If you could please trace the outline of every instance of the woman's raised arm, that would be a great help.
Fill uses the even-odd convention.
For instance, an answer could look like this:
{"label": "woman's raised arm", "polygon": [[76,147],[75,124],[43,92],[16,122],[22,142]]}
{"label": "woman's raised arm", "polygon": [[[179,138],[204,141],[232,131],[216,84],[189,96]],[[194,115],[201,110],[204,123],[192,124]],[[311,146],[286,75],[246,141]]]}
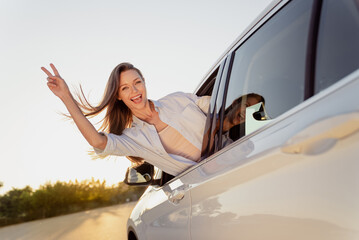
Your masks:
{"label": "woman's raised arm", "polygon": [[50,64],[54,74],[53,74],[44,67],[40,68],[48,75],[47,80],[48,80],[47,84],[49,88],[56,96],[60,98],[65,105],[78,128],[87,141],[90,145],[101,150],[105,149],[107,142],[107,137],[99,133],[91,123],[84,115],[74,99],[65,81],[61,77],[53,64]]}

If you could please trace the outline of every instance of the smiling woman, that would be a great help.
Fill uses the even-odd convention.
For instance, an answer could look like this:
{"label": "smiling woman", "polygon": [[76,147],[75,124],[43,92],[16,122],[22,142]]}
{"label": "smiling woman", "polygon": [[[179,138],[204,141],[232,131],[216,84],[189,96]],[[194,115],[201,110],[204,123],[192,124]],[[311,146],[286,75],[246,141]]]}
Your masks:
{"label": "smiling woman", "polygon": [[[47,74],[48,86],[53,93],[62,100],[81,133],[99,156],[115,155],[126,156],[133,162],[140,164],[145,160],[172,175],[177,175],[196,163],[199,159],[206,116],[209,103],[210,96],[198,97],[193,94],[177,92],[169,95],[157,101],[147,99],[147,94],[145,81],[141,71],[129,63],[120,63],[112,72],[109,78],[102,101],[98,106],[91,106],[82,92],[78,102],[73,97],[66,83],[60,76],[54,65],[50,64],[53,74],[44,67],[41,69]],[[99,133],[87,118],[98,114],[106,109],[106,113]],[[177,147],[172,147],[175,142]]]}

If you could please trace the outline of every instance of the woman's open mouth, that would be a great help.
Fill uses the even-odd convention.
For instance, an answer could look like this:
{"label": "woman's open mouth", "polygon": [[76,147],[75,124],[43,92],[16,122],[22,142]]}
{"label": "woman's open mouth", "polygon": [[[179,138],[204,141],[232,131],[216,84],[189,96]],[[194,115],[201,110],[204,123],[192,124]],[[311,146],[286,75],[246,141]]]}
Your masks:
{"label": "woman's open mouth", "polygon": [[142,100],[142,94],[138,94],[140,95],[137,95],[134,97],[130,99],[132,101],[137,104],[141,102]]}

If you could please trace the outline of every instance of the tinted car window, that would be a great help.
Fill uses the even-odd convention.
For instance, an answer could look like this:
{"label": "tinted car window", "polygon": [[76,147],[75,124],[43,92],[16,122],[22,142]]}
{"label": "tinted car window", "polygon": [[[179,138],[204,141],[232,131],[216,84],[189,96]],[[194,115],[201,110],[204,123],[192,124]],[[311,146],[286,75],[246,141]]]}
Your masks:
{"label": "tinted car window", "polygon": [[[220,143],[224,146],[236,140],[245,135],[245,131],[247,125],[245,116],[246,108],[260,102],[265,103],[265,110],[270,118],[275,118],[289,109],[304,101],[305,73],[306,54],[309,26],[310,22],[312,1],[292,1],[283,8],[279,13],[275,15],[268,21],[245,42],[236,50],[229,81],[226,101],[225,106],[225,114],[222,126],[223,134]],[[262,110],[262,115],[257,118],[258,122],[265,118]],[[263,110],[263,106],[258,105],[258,109]]]}
{"label": "tinted car window", "polygon": [[318,40],[316,70],[316,76],[315,91],[316,93],[326,88],[339,80],[358,68],[359,66],[359,15],[358,9],[359,1],[355,0],[328,0],[323,2],[321,17]]}

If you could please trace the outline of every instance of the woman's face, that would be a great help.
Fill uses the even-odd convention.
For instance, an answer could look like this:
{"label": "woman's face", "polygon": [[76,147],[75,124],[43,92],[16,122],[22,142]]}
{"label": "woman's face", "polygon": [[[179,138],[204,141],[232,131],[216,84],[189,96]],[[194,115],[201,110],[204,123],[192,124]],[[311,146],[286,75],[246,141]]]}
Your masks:
{"label": "woman's face", "polygon": [[133,70],[129,70],[122,72],[120,75],[120,86],[118,92],[119,97],[118,99],[123,101],[132,111],[135,110],[139,110],[145,107],[145,106],[147,102],[147,96],[145,83],[144,81],[138,73],[137,71]]}

